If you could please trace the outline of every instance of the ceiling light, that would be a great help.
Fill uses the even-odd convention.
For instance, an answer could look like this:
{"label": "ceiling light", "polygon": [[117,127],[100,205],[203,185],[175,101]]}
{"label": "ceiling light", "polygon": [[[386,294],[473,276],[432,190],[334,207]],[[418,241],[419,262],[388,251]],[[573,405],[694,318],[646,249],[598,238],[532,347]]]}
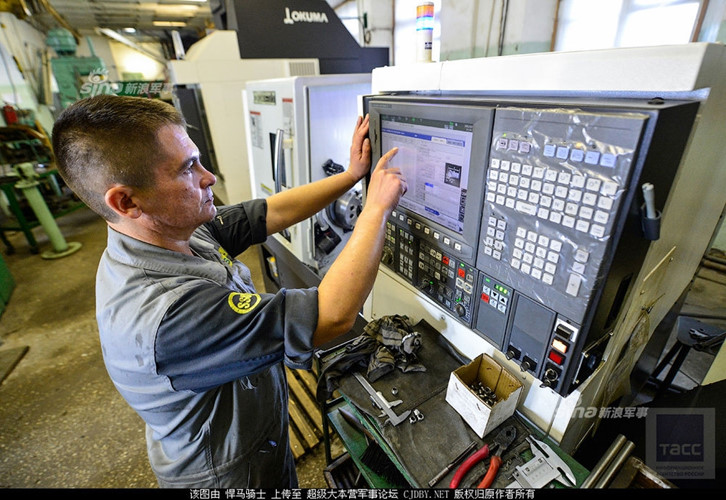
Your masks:
{"label": "ceiling light", "polygon": [[125,27],[127,28],[123,28],[123,30],[125,33],[129,33],[131,34],[136,33],[136,29],[132,27]]}
{"label": "ceiling light", "polygon": [[166,27],[183,27],[187,25],[187,23],[182,21],[153,21],[153,25],[155,26]]}

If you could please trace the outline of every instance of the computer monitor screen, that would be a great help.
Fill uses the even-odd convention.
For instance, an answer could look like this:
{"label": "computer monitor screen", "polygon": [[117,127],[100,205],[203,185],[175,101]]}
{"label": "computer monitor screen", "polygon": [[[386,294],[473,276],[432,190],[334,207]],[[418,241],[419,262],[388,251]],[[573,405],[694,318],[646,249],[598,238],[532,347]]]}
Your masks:
{"label": "computer monitor screen", "polygon": [[394,147],[400,148],[389,164],[402,169],[408,184],[408,192],[401,199],[395,213],[396,224],[417,237],[453,252],[454,256],[472,264],[476,252],[485,187],[487,164],[495,107],[485,102],[479,104],[434,100],[426,98],[387,96],[369,96],[364,99],[364,111],[370,114],[370,135],[373,166],[377,163],[380,157]]}
{"label": "computer monitor screen", "polygon": [[401,199],[399,206],[434,222],[459,234],[463,232],[474,127],[472,123],[464,123],[455,121],[381,114],[381,142],[383,152],[398,147],[398,152],[388,165],[401,168],[408,183],[408,191]]}

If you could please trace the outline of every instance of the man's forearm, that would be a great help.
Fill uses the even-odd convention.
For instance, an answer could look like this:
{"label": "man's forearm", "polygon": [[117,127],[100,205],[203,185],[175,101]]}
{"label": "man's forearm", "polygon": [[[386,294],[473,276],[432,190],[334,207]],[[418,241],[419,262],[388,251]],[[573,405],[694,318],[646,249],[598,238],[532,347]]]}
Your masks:
{"label": "man's forearm", "polygon": [[321,345],[346,332],[352,327],[356,317],[371,290],[376,278],[385,235],[386,210],[372,209],[362,213],[347,244],[324,277],[318,288],[318,324],[313,339],[314,345]]}
{"label": "man's forearm", "polygon": [[346,171],[308,184],[300,186],[278,193],[268,198],[267,225],[268,235],[281,231],[296,223],[311,217],[340,197],[355,185],[356,181],[351,173]]}

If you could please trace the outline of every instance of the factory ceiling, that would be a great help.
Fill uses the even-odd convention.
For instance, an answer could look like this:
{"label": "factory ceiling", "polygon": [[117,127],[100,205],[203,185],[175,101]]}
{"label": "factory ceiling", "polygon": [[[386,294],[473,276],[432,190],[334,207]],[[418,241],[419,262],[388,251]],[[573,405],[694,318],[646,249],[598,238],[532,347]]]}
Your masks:
{"label": "factory ceiling", "polygon": [[170,31],[175,30],[187,35],[203,36],[205,29],[214,28],[208,0],[14,0],[21,6],[29,21],[45,31],[58,27],[69,29],[77,38],[95,32],[100,28],[110,29],[137,41],[168,40]]}

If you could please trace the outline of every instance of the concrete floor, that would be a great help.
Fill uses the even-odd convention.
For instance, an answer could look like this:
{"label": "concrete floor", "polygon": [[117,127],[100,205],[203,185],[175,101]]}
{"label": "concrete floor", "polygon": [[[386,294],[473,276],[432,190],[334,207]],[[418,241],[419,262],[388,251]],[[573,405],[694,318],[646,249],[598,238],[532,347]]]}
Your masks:
{"label": "concrete floor", "polygon": [[[0,488],[158,488],[147,460],[143,422],[126,404],[108,378],[102,359],[95,316],[94,284],[96,267],[106,243],[106,223],[85,207],[56,221],[67,242],[79,242],[83,246],[75,254],[49,261],[31,253],[22,233],[8,234],[16,254],[2,256],[17,285],[0,320],[0,357],[9,358],[26,345],[29,349],[11,370],[0,386]],[[298,466],[301,488],[323,488],[327,486],[322,472],[326,464],[322,443],[299,459]],[[248,251],[242,257],[253,271],[258,287],[262,289],[256,253]],[[33,230],[42,253],[53,249],[47,237],[40,227]],[[341,448],[334,442],[334,456]]]}
{"label": "concrete floor", "polygon": [[[31,253],[23,234],[8,234],[17,252],[3,257],[16,283],[16,287],[0,320],[0,360],[9,358],[27,346],[27,351],[10,370],[0,386],[0,488],[156,488],[157,484],[147,461],[143,422],[124,402],[111,383],[103,366],[94,311],[94,282],[96,266],[106,244],[106,226],[104,221],[85,208],[56,220],[67,242],[78,242],[83,245],[77,253],[58,259],[48,260]],[[323,472],[326,465],[323,443],[298,461],[299,484],[304,488],[327,488]],[[724,312],[726,281],[714,292],[714,280],[698,281],[688,308]],[[690,355],[675,384],[687,389],[699,383],[712,358]],[[248,251],[240,257],[251,267],[258,289],[263,289],[256,252]],[[41,253],[52,248],[44,232],[36,227],[34,233],[40,245]],[[343,451],[336,438],[333,442],[333,459]]]}

